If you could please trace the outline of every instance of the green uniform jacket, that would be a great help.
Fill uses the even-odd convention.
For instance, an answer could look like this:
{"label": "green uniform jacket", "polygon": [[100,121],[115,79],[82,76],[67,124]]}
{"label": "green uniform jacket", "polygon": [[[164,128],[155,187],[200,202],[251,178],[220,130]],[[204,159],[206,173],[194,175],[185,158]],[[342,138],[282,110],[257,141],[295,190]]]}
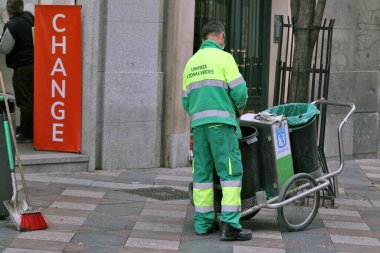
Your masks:
{"label": "green uniform jacket", "polygon": [[214,41],[208,40],[203,42],[200,48],[196,54],[192,56],[186,65],[183,76],[183,83],[182,100],[184,108],[191,117],[191,128],[201,125],[213,123],[220,123],[229,125],[238,126],[236,119],[237,110],[241,110],[245,107],[248,97],[246,83],[239,71],[236,63],[232,55],[223,51],[221,47]]}

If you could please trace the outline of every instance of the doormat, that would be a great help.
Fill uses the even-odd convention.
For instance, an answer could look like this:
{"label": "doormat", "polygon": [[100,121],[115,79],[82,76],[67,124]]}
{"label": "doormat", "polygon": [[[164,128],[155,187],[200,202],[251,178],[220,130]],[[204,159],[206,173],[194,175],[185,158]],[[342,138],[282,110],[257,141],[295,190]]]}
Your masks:
{"label": "doormat", "polygon": [[141,196],[159,200],[161,201],[176,200],[182,200],[189,199],[189,193],[186,191],[180,190],[170,187],[150,187],[152,188],[131,189],[124,190],[125,192]]}

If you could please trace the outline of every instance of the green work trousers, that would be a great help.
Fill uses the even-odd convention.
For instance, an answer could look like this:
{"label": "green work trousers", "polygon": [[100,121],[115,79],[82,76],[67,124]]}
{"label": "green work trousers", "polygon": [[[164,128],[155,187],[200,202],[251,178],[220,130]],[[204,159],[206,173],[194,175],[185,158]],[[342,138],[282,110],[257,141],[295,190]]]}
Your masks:
{"label": "green work trousers", "polygon": [[194,151],[193,168],[193,196],[195,208],[194,222],[194,226],[197,233],[203,233],[208,231],[212,228],[215,217],[214,208],[213,175],[214,167],[220,179],[223,195],[222,200],[221,221],[225,222],[238,229],[242,229],[240,223],[241,199],[240,195],[243,170],[241,160],[241,155],[238,144],[238,139],[236,133],[236,127],[222,124],[208,124],[193,128]]}

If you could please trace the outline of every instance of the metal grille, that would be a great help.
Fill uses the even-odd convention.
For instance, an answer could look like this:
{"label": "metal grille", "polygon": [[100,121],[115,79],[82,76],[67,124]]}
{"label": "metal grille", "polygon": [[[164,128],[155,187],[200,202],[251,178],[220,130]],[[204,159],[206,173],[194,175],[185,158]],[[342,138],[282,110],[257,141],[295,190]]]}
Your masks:
{"label": "metal grille", "polygon": [[251,208],[256,205],[256,197],[252,197],[247,199],[242,199],[241,202],[241,210],[244,211]]}
{"label": "metal grille", "polygon": [[204,25],[210,21],[215,20],[221,21],[225,25],[226,33],[226,46],[225,51],[233,55],[241,73],[247,83],[248,93],[248,100],[246,109],[260,111],[266,108],[267,104],[267,100],[269,69],[269,49],[270,39],[271,1],[263,0],[195,0],[196,5],[194,33],[194,45],[193,52],[195,53],[199,48],[201,44],[201,30]]}
{"label": "metal grille", "polygon": [[162,201],[175,200],[179,200],[188,199],[190,194],[186,191],[179,190],[171,187],[164,187],[154,188],[152,187],[150,188],[132,189],[124,190],[125,192],[145,197],[156,199]]}
{"label": "metal grille", "polygon": [[[332,44],[333,31],[335,20],[331,19],[328,23],[325,18],[322,25],[308,28],[310,33],[316,30],[318,34],[312,57],[311,69],[300,69],[299,66],[293,66],[294,44],[295,33],[297,29],[305,29],[300,27],[296,27],[293,20],[288,17],[286,22],[281,18],[280,40],[278,48],[276,67],[275,84],[273,100],[273,106],[288,103],[289,97],[289,84],[291,81],[292,75],[302,73],[308,73],[310,77],[308,85],[309,89],[309,102],[323,98],[328,99],[330,71]],[[316,171],[317,174],[312,176],[317,177],[324,173],[329,173],[325,156],[324,149],[327,106],[322,104],[320,108],[321,112],[317,117],[318,143],[318,158],[322,168]],[[327,192],[334,197],[337,195],[333,187],[333,182],[329,179],[331,183],[328,187]]]}
{"label": "metal grille", "polygon": [[194,54],[198,50],[200,46],[202,41],[201,34],[202,27],[209,22],[215,20],[221,21],[225,25],[226,33],[229,34],[230,32],[230,27],[229,25],[231,17],[231,0],[196,0],[196,7],[194,33]]}
{"label": "metal grille", "polygon": [[288,103],[289,89],[288,84],[291,82],[292,74],[297,73],[306,73],[310,74],[309,91],[309,102],[322,98],[328,99],[328,90],[330,71],[331,55],[333,28],[335,21],[333,18],[328,23],[326,18],[321,26],[307,28],[310,32],[316,30],[318,33],[318,38],[314,47],[311,66],[311,69],[301,69],[297,66],[293,66],[295,31],[305,28],[295,27],[290,18],[288,17],[286,22],[281,18],[280,42],[278,48],[276,68],[275,85],[273,101],[273,105],[276,105]]}

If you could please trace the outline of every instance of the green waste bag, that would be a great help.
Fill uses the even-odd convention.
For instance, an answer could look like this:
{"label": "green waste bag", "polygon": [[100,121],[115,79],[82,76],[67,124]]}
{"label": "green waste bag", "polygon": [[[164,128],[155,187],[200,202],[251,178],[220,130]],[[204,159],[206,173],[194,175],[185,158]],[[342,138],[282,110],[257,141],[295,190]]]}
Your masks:
{"label": "green waste bag", "polygon": [[314,116],[320,113],[318,109],[317,109],[315,105],[306,103],[288,103],[290,104],[279,105],[266,110],[264,111],[272,114],[281,115],[282,115],[287,118],[288,125],[291,127],[297,127],[305,124],[312,120]]}

